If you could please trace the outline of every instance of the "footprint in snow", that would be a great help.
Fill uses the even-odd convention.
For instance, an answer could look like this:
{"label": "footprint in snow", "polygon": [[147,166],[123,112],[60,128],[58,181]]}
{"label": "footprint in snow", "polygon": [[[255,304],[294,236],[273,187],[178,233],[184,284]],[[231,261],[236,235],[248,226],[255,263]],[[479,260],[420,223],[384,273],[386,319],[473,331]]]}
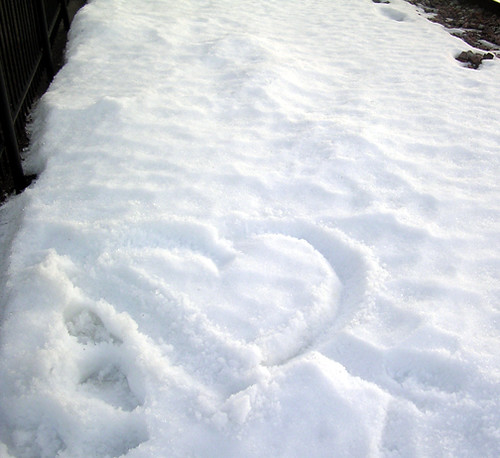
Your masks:
{"label": "footprint in snow", "polygon": [[380,11],[385,16],[397,22],[402,22],[407,20],[408,16],[404,13],[400,11],[390,7],[382,7]]}
{"label": "footprint in snow", "polygon": [[127,377],[120,368],[120,364],[112,361],[120,357],[118,347],[122,345],[123,341],[108,330],[100,317],[94,312],[88,309],[82,309],[66,321],[66,326],[69,334],[76,338],[79,343],[85,346],[94,346],[111,345],[111,348],[98,348],[94,351],[87,351],[88,359],[87,369],[81,369],[86,373],[82,375],[80,385],[94,396],[117,408],[130,411],[141,404],[130,388]]}
{"label": "footprint in snow", "polygon": [[[110,434],[117,439],[105,444],[107,448],[106,455],[113,456],[120,456],[135,448],[148,439],[147,430],[144,423],[138,416],[136,409],[143,404],[140,396],[131,388],[131,374],[124,367],[123,360],[126,356],[122,339],[108,329],[103,320],[97,313],[89,309],[85,308],[73,313],[65,322],[68,333],[75,338],[85,351],[84,359],[80,361],[80,379],[75,391],[82,395],[92,410],[101,410],[98,421],[103,421],[102,428],[108,430],[112,429],[115,423],[117,430],[126,431],[127,440],[120,439],[122,433]],[[91,428],[89,434],[95,433],[95,427]],[[85,417],[81,421],[85,423]],[[111,419],[106,422],[105,418]]]}
{"label": "footprint in snow", "polygon": [[116,344],[122,344],[121,340],[107,330],[104,324],[99,316],[90,310],[84,309],[74,315],[66,321],[66,326],[69,334],[77,338],[78,342],[85,345],[92,344],[96,344],[104,342]]}
{"label": "footprint in snow", "polygon": [[80,383],[81,387],[89,394],[102,400],[112,406],[127,411],[131,411],[142,404],[134,394],[131,389],[127,378],[118,365],[111,363],[107,363],[97,369],[87,376],[83,377]]}

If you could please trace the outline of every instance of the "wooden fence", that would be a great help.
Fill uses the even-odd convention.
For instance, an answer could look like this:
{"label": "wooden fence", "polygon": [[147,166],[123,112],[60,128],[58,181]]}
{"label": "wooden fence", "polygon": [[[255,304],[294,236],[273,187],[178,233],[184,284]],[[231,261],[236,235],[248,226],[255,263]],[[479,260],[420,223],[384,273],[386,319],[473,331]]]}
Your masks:
{"label": "wooden fence", "polygon": [[52,54],[52,47],[58,30],[62,23],[67,32],[70,24],[66,0],[0,0],[0,201],[12,192],[20,192],[29,184],[30,178],[24,175],[19,151],[25,143],[25,123],[28,112],[35,99],[39,94],[39,88],[44,78],[50,81],[56,72]]}

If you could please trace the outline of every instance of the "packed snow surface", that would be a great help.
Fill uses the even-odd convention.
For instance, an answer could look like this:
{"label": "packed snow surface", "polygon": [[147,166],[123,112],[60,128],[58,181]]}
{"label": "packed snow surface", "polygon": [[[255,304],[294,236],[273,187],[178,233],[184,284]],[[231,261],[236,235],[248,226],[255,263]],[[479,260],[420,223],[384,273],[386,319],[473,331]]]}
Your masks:
{"label": "packed snow surface", "polygon": [[463,67],[454,57],[468,46],[424,18],[415,7],[400,0],[378,5],[369,0],[147,0],[92,0],[79,12],[72,25],[66,63],[33,114],[32,143],[25,167],[40,177],[23,195],[11,199],[1,211],[2,237],[0,392],[0,455],[19,457],[257,457],[498,456],[500,448],[500,191],[500,61],[485,61],[478,71]]}

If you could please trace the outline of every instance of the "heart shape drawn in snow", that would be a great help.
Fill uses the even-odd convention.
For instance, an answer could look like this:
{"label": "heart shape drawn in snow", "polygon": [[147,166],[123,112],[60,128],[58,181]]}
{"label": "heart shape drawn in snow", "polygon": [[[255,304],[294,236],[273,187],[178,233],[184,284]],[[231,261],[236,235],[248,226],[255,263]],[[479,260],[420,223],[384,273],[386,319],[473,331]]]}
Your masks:
{"label": "heart shape drawn in snow", "polygon": [[[305,221],[281,219],[233,220],[226,227],[227,232],[223,238],[213,226],[192,221],[160,219],[156,221],[149,221],[126,232],[126,237],[134,239],[134,248],[126,249],[122,240],[117,240],[120,249],[110,251],[97,262],[102,271],[101,277],[107,279],[106,290],[111,292],[108,301],[129,305],[128,310],[135,316],[139,326],[153,338],[171,343],[175,359],[197,368],[202,361],[212,360],[214,368],[226,366],[218,359],[238,360],[241,367],[252,367],[255,363],[269,366],[283,364],[306,351],[324,334],[334,332],[366,309],[380,281],[380,269],[370,250],[337,230]],[[142,306],[139,310],[132,297],[140,297]]]}

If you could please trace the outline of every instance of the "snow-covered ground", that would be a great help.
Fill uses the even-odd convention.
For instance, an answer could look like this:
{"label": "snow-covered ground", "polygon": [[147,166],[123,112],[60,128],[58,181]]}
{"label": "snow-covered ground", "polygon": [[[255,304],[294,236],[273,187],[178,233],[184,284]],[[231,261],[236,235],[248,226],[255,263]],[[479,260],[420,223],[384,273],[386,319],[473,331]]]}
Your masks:
{"label": "snow-covered ground", "polygon": [[468,46],[418,14],[416,8],[400,0],[378,5],[369,0],[93,0],[78,13],[71,30],[67,62],[34,113],[33,140],[25,168],[40,173],[36,183],[1,209],[1,251],[0,456],[25,457],[186,457],[257,457],[498,456],[500,448],[500,166],[500,61],[486,61],[478,71],[465,68],[453,58]]}

